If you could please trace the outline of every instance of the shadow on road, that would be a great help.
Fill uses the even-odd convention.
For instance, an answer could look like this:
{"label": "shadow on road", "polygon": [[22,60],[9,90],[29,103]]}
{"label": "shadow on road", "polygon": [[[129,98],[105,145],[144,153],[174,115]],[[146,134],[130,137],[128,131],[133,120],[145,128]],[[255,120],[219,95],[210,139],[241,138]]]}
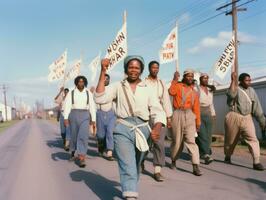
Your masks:
{"label": "shadow on road", "polygon": [[47,146],[49,146],[51,148],[63,148],[63,140],[60,138],[58,138],[54,140],[49,140],[46,142]]}
{"label": "shadow on road", "polygon": [[244,179],[249,182],[257,185],[262,189],[263,189],[265,193],[266,191],[266,182],[255,179],[250,178],[246,178],[248,179]]}
{"label": "shadow on road", "polygon": [[93,172],[80,170],[76,170],[78,171],[71,172],[70,175],[70,176],[73,181],[78,182],[84,181],[84,182],[100,199],[105,200],[110,200],[120,198],[122,199],[122,194],[120,190],[115,187],[120,185],[118,182],[110,180],[104,177],[99,174]]}
{"label": "shadow on road", "polygon": [[51,157],[54,161],[63,160],[69,160],[70,156],[70,154],[66,152],[56,152],[58,153],[53,153],[52,152]]}
{"label": "shadow on road", "polygon": [[[239,167],[253,170],[253,168],[242,165],[237,164],[233,163],[232,163],[230,164],[229,164],[230,165]],[[219,163],[223,163],[226,165],[229,165],[227,164],[225,164],[224,161],[222,160],[215,159],[214,161]]]}

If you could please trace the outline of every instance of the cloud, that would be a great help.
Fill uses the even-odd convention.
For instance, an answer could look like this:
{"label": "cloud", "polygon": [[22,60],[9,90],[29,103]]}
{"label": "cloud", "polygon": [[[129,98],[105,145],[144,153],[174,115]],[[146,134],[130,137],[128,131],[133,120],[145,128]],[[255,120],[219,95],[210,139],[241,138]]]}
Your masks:
{"label": "cloud", "polygon": [[[195,54],[208,49],[211,49],[219,47],[225,47],[226,45],[230,40],[232,36],[232,32],[220,31],[216,37],[206,37],[202,39],[201,40],[197,45],[188,49],[187,52],[191,54]],[[258,39],[256,37],[249,34],[243,32],[239,32],[238,35],[238,39],[240,42],[241,43],[247,43],[251,44],[259,42],[258,41]]]}
{"label": "cloud", "polygon": [[190,13],[187,12],[183,14],[179,17],[178,22],[178,23],[183,25],[189,23],[189,22],[191,18]]}

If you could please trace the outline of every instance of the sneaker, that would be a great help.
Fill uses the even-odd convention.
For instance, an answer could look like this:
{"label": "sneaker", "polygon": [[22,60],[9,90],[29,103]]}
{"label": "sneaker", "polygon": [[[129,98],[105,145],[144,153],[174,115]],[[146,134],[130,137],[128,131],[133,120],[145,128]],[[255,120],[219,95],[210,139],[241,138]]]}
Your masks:
{"label": "sneaker", "polygon": [[154,179],[158,182],[163,182],[165,180],[163,176],[162,177],[161,173],[155,173],[154,175]]}
{"label": "sneaker", "polygon": [[193,164],[193,174],[196,176],[201,176],[202,174],[202,173],[199,168],[199,165],[195,164]]}
{"label": "sneaker", "polygon": [[264,166],[260,163],[256,164],[253,164],[253,169],[256,170],[260,171],[264,171]]}

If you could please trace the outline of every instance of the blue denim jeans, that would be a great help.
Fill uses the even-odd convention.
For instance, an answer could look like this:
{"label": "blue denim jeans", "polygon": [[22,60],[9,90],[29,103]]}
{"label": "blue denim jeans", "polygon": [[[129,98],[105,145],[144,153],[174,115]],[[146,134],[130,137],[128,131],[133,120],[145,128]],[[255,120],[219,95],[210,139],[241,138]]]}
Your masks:
{"label": "blue denim jeans", "polygon": [[63,139],[70,140],[70,126],[65,126],[64,123],[64,117],[61,113],[60,116],[60,121],[59,121],[60,123],[60,127],[61,135]]}
{"label": "blue denim jeans", "polygon": [[97,126],[97,139],[100,140],[104,140],[106,150],[113,150],[114,148],[113,132],[115,125],[116,118],[115,114],[113,110],[111,110],[107,112],[101,110],[97,110],[96,116]]}
{"label": "blue denim jeans", "polygon": [[80,155],[86,155],[87,153],[88,147],[89,131],[90,131],[89,127],[90,119],[90,115],[88,110],[72,110],[69,116],[70,126],[71,133],[70,146],[70,151],[76,151],[77,149],[77,153]]}
{"label": "blue denim jeans", "polygon": [[[130,128],[120,123],[117,123],[114,130],[114,146],[118,159],[119,171],[120,175],[120,179],[123,195],[125,197],[138,197],[137,186],[139,178],[139,173],[140,165],[146,152],[140,152],[136,147],[135,135],[134,131],[131,131]],[[136,117],[130,117],[123,119],[135,125],[144,123],[144,121]],[[143,133],[147,139],[150,134],[148,127],[141,127],[140,129]]]}

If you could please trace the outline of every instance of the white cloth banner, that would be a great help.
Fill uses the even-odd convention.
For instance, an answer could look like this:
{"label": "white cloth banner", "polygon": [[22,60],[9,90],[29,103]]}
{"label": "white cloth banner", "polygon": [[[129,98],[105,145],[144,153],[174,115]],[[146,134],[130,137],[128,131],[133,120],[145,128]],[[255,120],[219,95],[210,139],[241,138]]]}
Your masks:
{"label": "white cloth banner", "polygon": [[234,63],[235,55],[235,39],[233,34],[232,38],[229,43],[226,47],[222,54],[216,63],[214,67],[214,74],[218,76],[219,78],[224,79],[224,78],[228,72],[231,68]]}
{"label": "white cloth banner", "polygon": [[49,67],[50,72],[48,76],[48,81],[51,82],[59,80],[64,78],[66,65],[67,65],[67,51],[65,51],[59,58],[52,63]]}
{"label": "white cloth banner", "polygon": [[161,65],[162,64],[174,61],[174,60],[178,60],[178,48],[177,50],[178,44],[177,46],[178,40],[178,27],[176,26],[168,35],[164,41],[161,50],[160,48],[159,56]]}
{"label": "white cloth banner", "polygon": [[80,71],[81,65],[82,60],[80,59],[78,60],[77,60],[66,74],[65,78],[65,82],[75,78],[79,75],[80,75]]}
{"label": "white cloth banner", "polygon": [[96,78],[98,66],[99,66],[100,62],[101,53],[99,53],[98,56],[97,56],[93,59],[89,65],[89,66],[91,73],[91,82],[94,82]]}
{"label": "white cloth banner", "polygon": [[112,42],[107,49],[107,54],[106,52],[105,58],[111,59],[110,60],[110,65],[108,71],[109,71],[117,64],[121,61],[126,57],[128,52],[127,41],[127,25],[125,22],[120,30],[117,34],[115,38]]}

